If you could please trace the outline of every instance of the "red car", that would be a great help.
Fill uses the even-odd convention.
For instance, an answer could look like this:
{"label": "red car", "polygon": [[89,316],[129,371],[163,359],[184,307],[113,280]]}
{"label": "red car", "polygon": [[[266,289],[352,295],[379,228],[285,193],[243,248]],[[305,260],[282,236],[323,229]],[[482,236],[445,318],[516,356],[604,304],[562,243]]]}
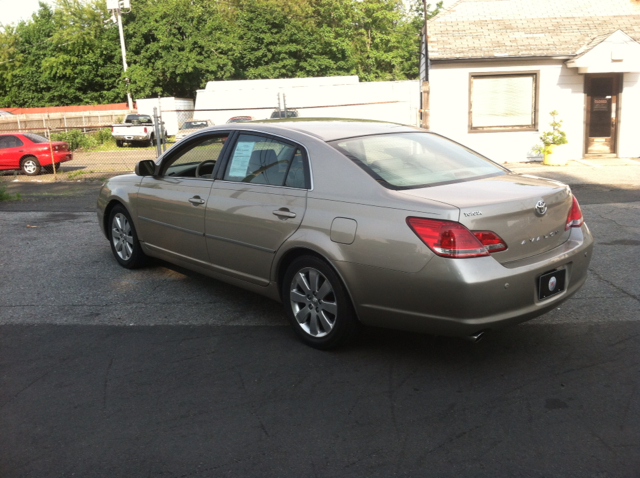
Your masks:
{"label": "red car", "polygon": [[32,133],[11,133],[9,134],[0,134],[0,170],[15,169],[21,169],[24,174],[31,176],[40,174],[42,167],[52,172],[52,151],[56,170],[62,162],[73,160],[73,154],[69,149],[68,143],[60,141],[53,141],[50,148],[49,140],[42,136]]}

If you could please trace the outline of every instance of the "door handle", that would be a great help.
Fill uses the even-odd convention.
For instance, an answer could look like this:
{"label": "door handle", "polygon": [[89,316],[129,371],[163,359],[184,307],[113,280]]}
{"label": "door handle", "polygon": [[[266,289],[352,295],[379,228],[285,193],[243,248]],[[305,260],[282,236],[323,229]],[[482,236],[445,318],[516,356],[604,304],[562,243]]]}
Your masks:
{"label": "door handle", "polygon": [[205,201],[198,196],[195,196],[187,200],[192,204],[192,205],[197,206],[205,203]]}
{"label": "door handle", "polygon": [[296,214],[292,212],[287,209],[283,208],[278,210],[273,211],[273,214],[281,218],[295,218]]}

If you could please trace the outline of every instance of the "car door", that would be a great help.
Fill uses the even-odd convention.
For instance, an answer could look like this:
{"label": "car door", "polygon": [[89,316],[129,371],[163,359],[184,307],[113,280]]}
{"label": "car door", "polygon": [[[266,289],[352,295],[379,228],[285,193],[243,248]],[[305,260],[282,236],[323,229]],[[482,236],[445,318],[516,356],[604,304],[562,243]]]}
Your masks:
{"label": "car door", "polygon": [[310,176],[306,152],[303,147],[287,140],[261,134],[246,132],[238,135],[224,167],[218,171],[208,201],[205,222],[205,232],[210,261],[216,270],[256,284],[267,285],[275,253],[287,238],[293,234],[299,227],[306,209],[307,191],[310,185]]}
{"label": "car door", "polygon": [[204,234],[204,223],[206,204],[213,181],[213,171],[223,151],[229,132],[218,132],[199,135],[166,154],[161,162],[157,176],[147,176],[142,179],[138,193],[137,208],[139,235],[141,240],[151,248],[161,253],[198,263],[208,263],[208,256]]}
{"label": "car door", "polygon": [[16,135],[0,135],[0,169],[16,169],[20,167],[20,159],[24,152],[24,144]]}

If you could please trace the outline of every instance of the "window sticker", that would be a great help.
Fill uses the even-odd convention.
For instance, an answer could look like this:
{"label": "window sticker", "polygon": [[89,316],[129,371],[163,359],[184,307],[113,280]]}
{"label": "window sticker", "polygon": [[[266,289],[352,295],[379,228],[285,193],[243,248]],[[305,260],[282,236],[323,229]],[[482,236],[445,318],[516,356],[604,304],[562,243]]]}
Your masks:
{"label": "window sticker", "polygon": [[238,142],[235,149],[233,158],[230,167],[229,176],[234,177],[239,177],[243,178],[247,175],[248,167],[251,156],[256,144],[255,142]]}

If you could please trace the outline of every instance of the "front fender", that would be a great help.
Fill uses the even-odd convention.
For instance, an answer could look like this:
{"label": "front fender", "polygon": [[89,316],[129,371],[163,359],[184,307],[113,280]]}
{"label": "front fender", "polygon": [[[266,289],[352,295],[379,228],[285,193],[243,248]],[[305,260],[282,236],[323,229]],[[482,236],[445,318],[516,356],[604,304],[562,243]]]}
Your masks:
{"label": "front fender", "polygon": [[[118,176],[110,179],[103,184],[97,199],[97,213],[99,225],[104,236],[108,239],[108,227],[107,222],[111,210],[115,205],[120,204],[127,210],[137,231],[141,230],[138,226],[137,207],[137,198],[139,187],[142,177],[134,175],[126,175],[124,176]],[[139,235],[139,240],[143,240]]]}

